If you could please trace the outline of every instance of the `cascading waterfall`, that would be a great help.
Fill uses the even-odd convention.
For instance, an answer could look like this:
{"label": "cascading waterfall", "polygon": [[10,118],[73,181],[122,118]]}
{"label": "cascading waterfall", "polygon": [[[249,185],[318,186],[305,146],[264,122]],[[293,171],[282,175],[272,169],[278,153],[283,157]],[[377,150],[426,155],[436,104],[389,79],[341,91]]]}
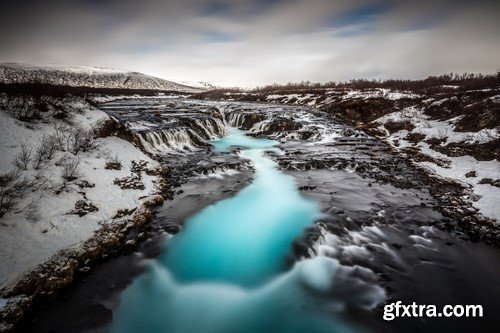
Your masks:
{"label": "cascading waterfall", "polygon": [[144,131],[136,132],[139,139],[145,150],[151,153],[183,153],[196,151],[200,149],[207,141],[217,139],[227,134],[226,130],[224,125],[220,119],[212,118],[195,119],[190,128],[186,127]]}
{"label": "cascading waterfall", "polygon": [[190,129],[184,128],[178,129],[169,129],[156,131],[138,132],[137,135],[145,150],[151,153],[171,153],[180,152],[195,151],[199,149],[199,146],[195,140],[204,141],[199,136]]}
{"label": "cascading waterfall", "polygon": [[[317,145],[333,143],[335,139],[342,136],[342,133],[338,130],[325,125],[315,116],[309,113],[301,112],[293,119],[297,122],[303,124],[302,128],[295,131],[276,132],[271,135],[274,139],[298,140],[302,139],[301,133],[307,133],[307,140],[311,142],[311,144]],[[239,128],[242,126],[246,119],[246,114],[241,111],[224,111],[226,122],[229,126]],[[271,125],[273,121],[273,114],[268,113],[267,118],[254,124],[249,130],[249,133],[256,134],[269,131]],[[313,135],[309,135],[312,131]]]}
{"label": "cascading waterfall", "polygon": [[271,119],[266,119],[253,125],[251,129],[248,131],[251,133],[258,133],[263,132],[269,130],[271,121]]}
{"label": "cascading waterfall", "polygon": [[214,140],[222,137],[226,135],[227,133],[226,129],[223,123],[220,119],[214,118],[206,119],[203,120],[199,119],[195,119],[194,123],[199,129],[200,134],[204,137],[205,140]]}
{"label": "cascading waterfall", "polygon": [[232,112],[226,115],[226,121],[228,125],[228,126],[237,128],[241,127],[245,120],[245,114],[242,113]]}

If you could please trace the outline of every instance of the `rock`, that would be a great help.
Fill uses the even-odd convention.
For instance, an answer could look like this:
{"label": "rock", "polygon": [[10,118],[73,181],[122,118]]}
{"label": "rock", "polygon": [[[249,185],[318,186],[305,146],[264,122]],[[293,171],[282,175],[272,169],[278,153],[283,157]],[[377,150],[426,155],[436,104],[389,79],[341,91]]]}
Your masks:
{"label": "rock", "polygon": [[135,212],[137,208],[132,208],[134,209],[119,209],[113,218],[114,219],[115,219],[130,215],[134,212]]}
{"label": "rock", "polygon": [[114,184],[119,186],[122,189],[128,189],[143,190],[145,189],[145,185],[141,182],[139,177],[134,175],[122,178],[117,178],[114,180]]}
{"label": "rock", "polygon": [[494,180],[490,178],[484,178],[478,183],[481,184],[488,184],[492,186],[499,187],[500,187],[500,179]]}
{"label": "rock", "polygon": [[473,177],[477,177],[477,172],[475,171],[471,171],[467,173],[466,172],[465,177],[469,178]]}
{"label": "rock", "polygon": [[75,204],[75,209],[70,212],[70,214],[75,214],[80,216],[81,217],[91,212],[94,212],[99,210],[97,207],[90,202],[86,200],[78,200]]}
{"label": "rock", "polygon": [[270,134],[278,132],[291,131],[298,130],[302,128],[302,124],[298,123],[291,119],[282,117],[278,117],[280,118],[273,119],[269,124],[269,128],[261,133],[266,134]]}
{"label": "rock", "polygon": [[24,317],[26,312],[32,307],[32,299],[24,295],[20,296],[9,298],[7,302],[4,307],[0,309],[0,332],[6,332],[13,331],[14,327],[14,324],[18,322]]}
{"label": "rock", "polygon": [[95,187],[95,184],[93,183],[91,183],[86,180],[81,180],[74,183],[81,188],[91,188]]}
{"label": "rock", "polygon": [[89,271],[90,271],[91,268],[89,266],[85,266],[79,269],[80,272],[85,273]]}
{"label": "rock", "polygon": [[305,185],[306,186],[302,186],[298,188],[298,190],[303,191],[308,191],[313,190],[317,188],[317,186],[313,186]]}
{"label": "rock", "polygon": [[254,113],[250,113],[252,114],[245,114],[245,116],[243,122],[240,127],[242,129],[246,130],[250,130],[254,124],[255,125],[257,123],[262,121],[265,120],[265,116],[262,114]]}
{"label": "rock", "polygon": [[167,233],[171,234],[175,234],[179,232],[181,229],[182,228],[178,225],[169,225],[164,228],[164,229]]}
{"label": "rock", "polygon": [[162,195],[156,195],[154,196],[148,200],[144,202],[144,205],[147,207],[151,207],[158,206],[164,203],[164,199]]}
{"label": "rock", "polygon": [[139,241],[136,239],[129,239],[131,240],[127,240],[124,245],[124,250],[127,251],[131,251],[137,248]]}
{"label": "rock", "polygon": [[135,215],[131,221],[135,226],[141,226],[145,224],[151,220],[152,216],[151,212],[149,209],[145,208],[143,209]]}
{"label": "rock", "polygon": [[143,160],[138,160],[140,161],[132,161],[131,164],[132,164],[131,168],[131,172],[137,174],[140,178],[140,173],[144,171],[145,172],[149,171],[148,170],[148,166],[147,168],[148,162]]}

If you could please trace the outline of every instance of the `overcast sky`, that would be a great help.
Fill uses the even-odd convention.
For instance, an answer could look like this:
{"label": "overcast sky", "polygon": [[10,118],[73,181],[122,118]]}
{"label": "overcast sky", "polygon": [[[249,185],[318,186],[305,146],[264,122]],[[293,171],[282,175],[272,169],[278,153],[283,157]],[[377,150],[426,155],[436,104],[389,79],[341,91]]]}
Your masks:
{"label": "overcast sky", "polygon": [[177,1],[131,0],[0,0],[0,61],[42,64],[85,65],[137,71],[169,79],[204,81],[225,85],[249,85],[306,80],[323,82],[356,78],[420,78],[432,74],[451,72],[494,72],[500,68],[500,0],[383,0],[379,1],[357,0],[232,0],[182,0]]}

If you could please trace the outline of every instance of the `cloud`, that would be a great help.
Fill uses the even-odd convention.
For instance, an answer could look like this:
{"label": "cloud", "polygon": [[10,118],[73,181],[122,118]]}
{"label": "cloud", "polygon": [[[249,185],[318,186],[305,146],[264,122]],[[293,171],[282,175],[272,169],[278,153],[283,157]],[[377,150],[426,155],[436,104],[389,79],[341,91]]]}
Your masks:
{"label": "cloud", "polygon": [[471,71],[491,72],[499,68],[500,40],[500,24],[497,18],[500,11],[499,1],[479,0],[408,1],[330,0],[254,0],[211,0],[159,1],[105,0],[45,1],[19,0],[4,4],[0,13],[0,60],[24,62],[98,66],[133,70],[167,78],[211,81],[219,84],[240,85],[309,80],[314,81],[343,80],[362,77],[371,78],[406,77],[415,78],[437,73]]}

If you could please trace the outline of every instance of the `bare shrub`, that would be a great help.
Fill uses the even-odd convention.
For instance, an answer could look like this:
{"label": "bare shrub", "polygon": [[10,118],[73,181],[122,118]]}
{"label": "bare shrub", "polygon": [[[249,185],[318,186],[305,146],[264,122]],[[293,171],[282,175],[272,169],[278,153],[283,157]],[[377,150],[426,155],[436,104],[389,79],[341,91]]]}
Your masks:
{"label": "bare shrub", "polygon": [[31,179],[27,177],[21,177],[21,173],[18,171],[13,172],[4,172],[0,173],[0,218],[2,217],[16,205],[18,201],[24,194],[27,190],[35,188],[40,179],[36,179],[38,178]]}
{"label": "bare shrub", "polygon": [[0,101],[0,106],[7,111],[13,116],[18,119],[25,122],[34,122],[51,118],[62,119],[67,119],[75,109],[67,102],[71,101],[71,98],[64,96],[52,96],[39,92],[37,93],[32,91],[31,87],[26,86],[24,90],[17,91],[15,90],[2,95],[2,99]]}
{"label": "bare shrub", "polygon": [[107,158],[106,160],[105,169],[112,170],[120,170],[122,169],[122,165],[121,161],[116,154],[114,157]]}
{"label": "bare shrub", "polygon": [[68,127],[61,124],[54,124],[54,128],[52,138],[53,136],[54,146],[55,146],[57,150],[64,151],[68,151],[68,145],[70,133],[69,132]]}
{"label": "bare shrub", "polygon": [[[455,90],[463,90],[497,88],[500,84],[500,71],[494,74],[484,74],[466,73],[460,74],[452,73],[435,76],[430,76],[424,79],[418,80],[399,79],[379,80],[375,80],[357,79],[343,82],[313,83],[305,81],[299,83],[273,84],[262,87],[255,88],[250,92],[258,93],[285,92],[289,93],[296,92],[313,92],[318,89],[332,88],[341,89],[373,89],[380,88],[393,89],[403,91],[426,92],[436,92],[449,91],[449,87],[453,86]],[[209,92],[216,92],[222,95],[224,92],[234,93],[235,89],[226,89],[219,88]]]}
{"label": "bare shrub", "polygon": [[28,122],[41,119],[41,117],[38,109],[34,107],[34,100],[31,96],[13,95],[6,95],[2,100],[1,107],[9,112],[13,116],[19,120]]}
{"label": "bare shrub", "polygon": [[39,146],[36,148],[33,162],[35,171],[39,169],[42,163],[51,159],[56,148],[54,144],[54,140],[53,136],[48,136],[44,134],[41,139]]}
{"label": "bare shrub", "polygon": [[66,158],[62,163],[63,170],[62,175],[63,178],[68,181],[72,181],[77,179],[81,176],[79,167],[80,165],[80,161],[78,158],[74,157],[69,157],[71,158]]}
{"label": "bare shrub", "polygon": [[76,155],[80,152],[86,152],[98,148],[98,142],[93,128],[86,128],[78,124],[71,126],[56,124],[54,126],[53,143],[58,150],[72,153]]}
{"label": "bare shrub", "polygon": [[32,150],[29,148],[24,144],[21,146],[21,150],[14,160],[14,165],[20,170],[28,170],[29,164],[31,162],[32,156]]}
{"label": "bare shrub", "polygon": [[74,154],[77,154],[81,151],[85,152],[93,150],[97,148],[98,146],[93,128],[85,128],[80,125],[76,125],[70,130],[68,151]]}

